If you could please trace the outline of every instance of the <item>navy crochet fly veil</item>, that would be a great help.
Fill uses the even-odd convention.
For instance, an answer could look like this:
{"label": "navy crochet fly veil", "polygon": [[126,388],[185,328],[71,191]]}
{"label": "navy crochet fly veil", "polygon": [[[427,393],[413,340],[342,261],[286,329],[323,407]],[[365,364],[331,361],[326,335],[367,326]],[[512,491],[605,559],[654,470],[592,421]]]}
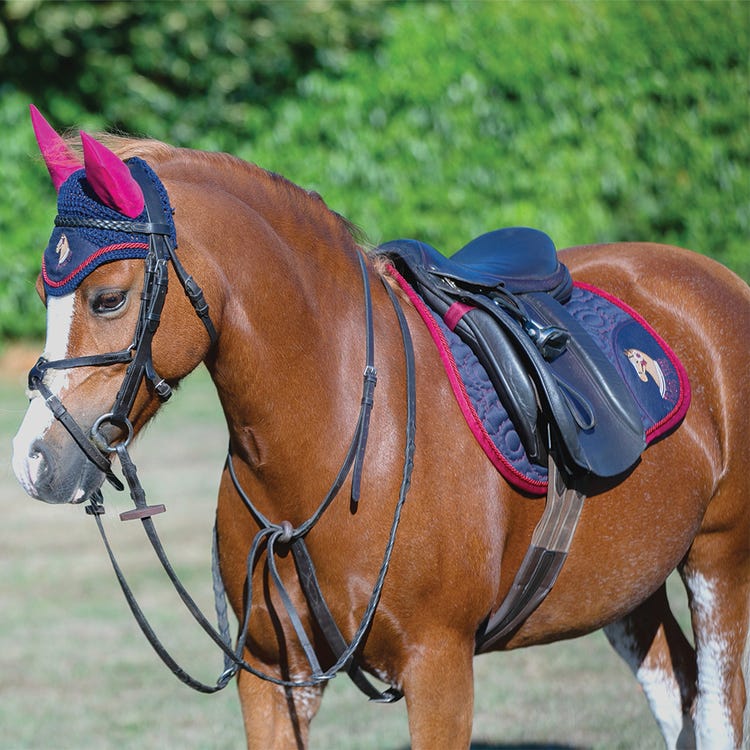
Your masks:
{"label": "navy crochet fly veil", "polygon": [[[64,296],[74,291],[85,277],[101,265],[115,260],[145,258],[149,250],[149,244],[145,235],[110,229],[65,226],[54,229],[43,255],[42,264],[42,278],[46,294],[52,296]],[[72,173],[61,186],[58,197],[58,216],[67,220],[86,219],[123,220],[123,215],[102,203],[88,183],[84,168]],[[156,189],[161,199],[165,216],[170,224],[172,245],[176,247],[176,235],[171,208],[166,190],[160,180],[146,162],[134,156],[126,164],[138,163]],[[131,221],[138,222],[148,222],[148,216],[145,207],[141,214]]]}

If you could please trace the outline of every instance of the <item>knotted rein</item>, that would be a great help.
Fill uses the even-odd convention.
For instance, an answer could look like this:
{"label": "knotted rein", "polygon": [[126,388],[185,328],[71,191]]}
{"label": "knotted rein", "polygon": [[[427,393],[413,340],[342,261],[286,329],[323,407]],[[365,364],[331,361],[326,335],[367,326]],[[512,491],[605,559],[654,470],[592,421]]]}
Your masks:
{"label": "knotted rein", "polygon": [[[396,313],[405,353],[407,408],[404,464],[399,494],[383,559],[369,601],[352,641],[348,644],[339,629],[321,592],[305,538],[338,494],[350,473],[352,506],[359,502],[361,477],[377,375],[374,360],[374,330],[372,301],[366,265],[361,253],[357,253],[364,289],[366,336],[366,357],[360,411],[347,455],[330,489],[313,514],[296,529],[289,521],[272,522],[259,511],[241,487],[234,468],[231,443],[226,466],[238,494],[260,528],[247,555],[246,602],[236,644],[232,647],[225,590],[218,563],[218,531],[214,524],[212,551],[212,572],[217,628],[211,624],[181,583],[162,546],[151,516],[166,511],[165,505],[149,505],[128,450],[135,433],[129,417],[141,384],[147,380],[162,402],[171,396],[171,387],[154,371],[152,345],[166,296],[170,263],[214,345],[218,338],[202,290],[180,263],[170,238],[171,229],[159,197],[137,159],[128,165],[144,194],[148,222],[118,221],[57,216],[55,226],[85,227],[147,235],[149,239],[139,317],[131,346],[116,352],[49,361],[42,356],[29,373],[29,390],[38,390],[52,412],[89,460],[97,466],[118,491],[125,488],[110,466],[109,455],[116,452],[135,507],[120,514],[121,520],[139,519],[155,553],[175,589],[194,619],[224,653],[224,669],[212,686],[196,679],[179,666],[162,644],[138,604],[109,543],[100,516],[105,512],[100,488],[91,497],[85,511],[95,519],[116,576],[136,622],[160,658],[179,680],[195,690],[209,694],[223,689],[240,669],[283,687],[319,686],[343,670],[372,701],[393,702],[403,696],[395,686],[381,692],[369,682],[357,663],[361,645],[372,623],[390,562],[403,506],[410,486],[416,430],[416,384],[413,345],[404,313],[390,286],[381,278]],[[253,598],[252,571],[265,544],[268,569],[312,671],[309,680],[285,680],[259,671],[243,658]],[[111,410],[99,417],[87,435],[44,382],[46,370],[106,366],[128,363],[127,370]],[[325,637],[336,663],[324,671],[276,566],[275,556],[290,549],[310,612]],[[107,424],[119,429],[125,437],[118,443],[111,442],[102,431]]]}

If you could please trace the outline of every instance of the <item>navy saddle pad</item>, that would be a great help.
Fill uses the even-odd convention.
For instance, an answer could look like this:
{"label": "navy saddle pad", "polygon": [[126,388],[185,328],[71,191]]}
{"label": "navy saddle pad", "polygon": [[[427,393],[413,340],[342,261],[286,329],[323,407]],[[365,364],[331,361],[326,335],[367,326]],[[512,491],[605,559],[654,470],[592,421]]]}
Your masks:
{"label": "navy saddle pad", "polygon": [[[677,357],[655,331],[624,303],[586,284],[574,284],[546,234],[522,228],[489,233],[472,242],[448,260],[423,243],[399,241],[380,247],[394,263],[388,269],[413,302],[432,334],[454,391],[469,426],[496,467],[518,488],[536,495],[546,488],[546,451],[528,431],[550,405],[536,403],[540,388],[522,370],[528,367],[528,353],[516,356],[516,362],[508,371],[507,359],[518,346],[516,339],[528,339],[517,320],[503,321],[506,327],[514,327],[511,344],[501,342],[500,351],[507,377],[506,392],[498,394],[497,375],[473,336],[470,316],[479,317],[482,327],[498,325],[488,319],[484,293],[493,290],[505,294],[510,288],[513,305],[520,301],[520,313],[566,332],[561,351],[550,355],[552,362],[532,363],[549,380],[540,387],[563,392],[557,412],[573,411],[575,425],[559,428],[568,432],[566,439],[579,453],[561,460],[571,476],[589,473],[611,477],[631,467],[647,444],[674,428],[685,415],[690,398],[687,376]],[[429,282],[424,284],[424,274],[413,275],[414,266],[429,273]],[[452,290],[444,295],[439,286],[447,281]],[[408,264],[403,264],[403,253],[411,254]],[[435,299],[435,278],[439,291]]]}

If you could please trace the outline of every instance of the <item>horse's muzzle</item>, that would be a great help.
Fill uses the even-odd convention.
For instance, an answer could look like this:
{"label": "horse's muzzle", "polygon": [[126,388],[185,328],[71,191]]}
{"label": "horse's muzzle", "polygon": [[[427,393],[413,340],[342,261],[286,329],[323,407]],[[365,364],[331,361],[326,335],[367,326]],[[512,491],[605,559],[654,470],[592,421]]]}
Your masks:
{"label": "horse's muzzle", "polygon": [[71,503],[80,503],[86,501],[94,491],[100,488],[104,480],[104,475],[78,448],[72,441],[65,440],[62,445],[50,440],[37,438],[30,443],[24,441],[20,432],[14,441],[13,467],[16,477],[23,488],[32,497],[52,504]]}

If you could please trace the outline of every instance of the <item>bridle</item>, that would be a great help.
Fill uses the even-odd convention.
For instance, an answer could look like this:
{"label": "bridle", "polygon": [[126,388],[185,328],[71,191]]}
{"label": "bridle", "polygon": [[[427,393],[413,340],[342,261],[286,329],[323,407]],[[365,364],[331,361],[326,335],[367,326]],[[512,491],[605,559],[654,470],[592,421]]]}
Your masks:
{"label": "bridle", "polygon": [[[212,552],[212,572],[217,628],[210,623],[178,578],[161,544],[151,516],[166,511],[165,505],[149,505],[128,450],[134,435],[131,412],[142,383],[146,381],[163,402],[171,396],[171,387],[155,371],[151,349],[166,296],[170,263],[214,345],[218,338],[201,288],[180,263],[171,240],[172,227],[159,196],[140,161],[132,160],[127,166],[143,191],[148,221],[140,222],[57,216],[56,227],[87,227],[146,235],[150,238],[138,319],[132,344],[121,351],[49,361],[42,356],[29,373],[29,390],[36,390],[88,459],[98,467],[117,490],[125,488],[110,466],[109,456],[116,452],[135,507],[120,514],[121,520],[139,519],[162,567],[191,615],[224,653],[224,668],[213,686],[197,680],[180,667],[160,641],[137,602],[114,555],[103,526],[104,500],[100,488],[93,492],[85,511],[94,517],[117,578],[132,613],[151,646],[178,679],[199,692],[212,693],[223,689],[240,669],[278,685],[291,688],[321,685],[343,670],[372,701],[393,702],[403,696],[395,686],[380,692],[366,677],[358,664],[360,649],[372,623],[389,566],[397,530],[411,480],[416,428],[416,397],[414,352],[408,325],[401,306],[389,285],[382,279],[396,313],[404,346],[407,388],[405,451],[401,485],[384,556],[367,606],[352,641],[347,643],[338,627],[320,589],[305,538],[340,492],[348,476],[352,475],[350,501],[354,509],[359,501],[361,477],[377,375],[374,360],[373,309],[367,269],[361,252],[357,254],[364,290],[366,334],[366,354],[360,410],[348,453],[326,496],[311,516],[296,529],[289,521],[272,522],[257,509],[238,482],[230,443],[226,466],[237,494],[260,527],[248,552],[244,611],[236,645],[232,646],[227,610],[227,598],[219,570],[218,533],[214,525]],[[252,576],[254,564],[265,547],[269,572],[312,671],[309,679],[281,679],[258,670],[243,658],[253,598]],[[46,370],[126,364],[127,370],[110,412],[100,415],[87,435],[43,381]],[[276,566],[275,556],[291,551],[307,604],[333,655],[335,664],[324,671]],[[103,432],[104,425],[113,425],[122,435],[112,443]]]}
{"label": "bridle", "polygon": [[[29,390],[39,392],[53,413],[87,457],[103,472],[110,483],[118,490],[125,489],[112,470],[107,454],[116,451],[101,430],[107,423],[123,431],[125,438],[118,445],[128,447],[134,432],[130,416],[141,382],[147,380],[160,400],[165,401],[171,396],[171,387],[155,371],[152,355],[152,341],[158,327],[168,287],[168,266],[170,261],[186,294],[207,331],[213,344],[218,338],[202,290],[179,261],[171,241],[172,226],[165,216],[158,194],[139,159],[128,164],[132,174],[143,191],[148,222],[139,222],[57,216],[54,224],[58,227],[84,227],[149,235],[149,251],[147,256],[139,315],[132,343],[125,349],[113,352],[50,361],[41,356],[30,372],[28,378]],[[46,370],[108,366],[128,363],[124,379],[110,411],[99,416],[87,436],[44,382]]]}

